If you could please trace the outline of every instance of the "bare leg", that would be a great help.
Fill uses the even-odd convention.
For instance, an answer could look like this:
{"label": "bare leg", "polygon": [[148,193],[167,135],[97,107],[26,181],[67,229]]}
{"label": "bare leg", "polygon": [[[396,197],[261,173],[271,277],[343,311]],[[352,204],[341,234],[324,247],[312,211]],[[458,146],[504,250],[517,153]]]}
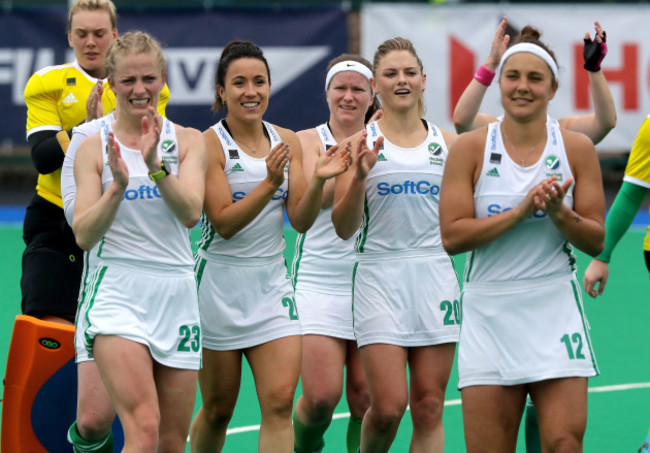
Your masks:
{"label": "bare leg", "polygon": [[442,453],[444,449],[444,433],[442,420],[444,405],[445,394],[454,357],[456,343],[441,344],[443,345],[411,348],[409,352],[410,388],[411,389],[410,402],[413,431],[410,450],[411,453],[428,452]]}
{"label": "bare leg", "polygon": [[203,348],[203,367],[198,374],[202,400],[202,407],[196,415],[192,424],[190,434],[190,452],[195,453],[210,453],[219,452],[223,449],[228,425],[232,417],[240,387],[242,355],[241,351],[214,351]]}
{"label": "bare leg", "polygon": [[527,394],[525,386],[519,385],[517,386],[470,386],[462,389],[462,406],[465,434],[467,453],[515,453],[518,432]]}
{"label": "bare leg", "polygon": [[259,447],[259,453],[293,453],[294,441],[291,417],[294,398],[300,371],[302,336],[291,336],[282,338],[257,346],[246,351],[246,357],[250,364],[254,377],[262,415],[262,421],[260,430]]}

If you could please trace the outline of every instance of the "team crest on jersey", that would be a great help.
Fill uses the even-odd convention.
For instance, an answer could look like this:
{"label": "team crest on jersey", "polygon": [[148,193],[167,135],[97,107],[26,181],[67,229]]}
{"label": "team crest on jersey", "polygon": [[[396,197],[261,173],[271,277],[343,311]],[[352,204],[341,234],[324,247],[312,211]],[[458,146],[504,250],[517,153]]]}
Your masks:
{"label": "team crest on jersey", "polygon": [[561,163],[558,157],[554,155],[549,155],[545,160],[545,164],[548,170],[555,170],[559,169]]}
{"label": "team crest on jersey", "polygon": [[165,140],[161,145],[161,150],[166,153],[170,153],[174,151],[176,148],[176,143],[172,140]]}
{"label": "team crest on jersey", "polygon": [[430,154],[429,159],[430,165],[442,166],[444,164],[444,160],[440,157],[439,157],[442,153],[442,148],[440,144],[435,142],[431,142],[428,146],[428,150]]}
{"label": "team crest on jersey", "polygon": [[428,146],[428,150],[431,154],[435,156],[439,156],[442,152],[442,148],[440,144],[433,142],[431,142]]}

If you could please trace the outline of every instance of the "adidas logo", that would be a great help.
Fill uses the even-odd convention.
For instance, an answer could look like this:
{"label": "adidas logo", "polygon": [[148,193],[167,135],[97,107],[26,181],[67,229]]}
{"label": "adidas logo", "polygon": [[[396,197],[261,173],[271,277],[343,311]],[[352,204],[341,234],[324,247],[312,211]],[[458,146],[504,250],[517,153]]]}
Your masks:
{"label": "adidas logo", "polygon": [[239,163],[236,163],[231,169],[232,172],[243,172],[244,170]]}
{"label": "adidas logo", "polygon": [[499,173],[496,167],[495,167],[486,173],[486,176],[499,177],[500,177]]}
{"label": "adidas logo", "polygon": [[72,92],[68,94],[62,101],[63,104],[70,104],[77,103],[78,101],[75,97]]}
{"label": "adidas logo", "polygon": [[380,161],[387,161],[387,158],[382,154],[384,153],[379,153],[378,157],[377,158],[378,163]]}

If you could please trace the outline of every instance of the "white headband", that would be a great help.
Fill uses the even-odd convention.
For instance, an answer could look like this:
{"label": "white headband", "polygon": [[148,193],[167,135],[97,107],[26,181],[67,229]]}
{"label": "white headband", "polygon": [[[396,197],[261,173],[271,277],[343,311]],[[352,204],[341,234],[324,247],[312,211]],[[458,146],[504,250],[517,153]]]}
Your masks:
{"label": "white headband", "polygon": [[499,73],[500,73],[507,59],[514,54],[524,52],[533,54],[544,60],[551,70],[556,81],[558,81],[558,69],[556,64],[550,54],[541,47],[535,44],[526,42],[522,42],[514,45],[507,50],[502,57],[499,66]]}
{"label": "white headband", "polygon": [[328,71],[326,78],[325,87],[326,92],[332,79],[335,75],[341,72],[347,71],[351,71],[356,72],[360,74],[365,77],[369,81],[373,76],[372,72],[368,67],[361,63],[350,60],[346,60],[348,61],[343,61],[336,64]]}

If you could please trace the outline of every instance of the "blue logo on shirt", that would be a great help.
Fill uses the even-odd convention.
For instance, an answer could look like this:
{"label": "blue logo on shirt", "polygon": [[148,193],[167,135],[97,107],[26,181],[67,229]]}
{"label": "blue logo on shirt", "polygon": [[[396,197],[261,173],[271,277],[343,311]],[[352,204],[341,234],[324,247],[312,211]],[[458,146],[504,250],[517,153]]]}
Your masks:
{"label": "blue logo on shirt", "polygon": [[[286,200],[288,195],[288,191],[283,190],[282,188],[278,188],[272,198],[272,200],[276,201],[279,200]],[[237,191],[239,192],[234,192],[232,195],[232,201],[235,202],[242,199],[248,195],[248,193],[241,191]]]}
{"label": "blue logo on shirt", "polygon": [[162,198],[160,194],[156,185],[152,186],[141,185],[137,190],[133,189],[127,190],[126,191],[123,197],[123,200],[131,201],[134,200],[152,199],[157,198]]}
{"label": "blue logo on shirt", "polygon": [[[510,207],[503,207],[498,204],[495,203],[488,205],[488,217],[499,214],[503,212],[506,212],[514,208]],[[539,219],[544,218],[548,215],[542,211],[536,211],[529,218],[535,218]]]}
{"label": "blue logo on shirt", "polygon": [[439,185],[433,185],[428,181],[424,180],[415,182],[408,180],[400,184],[391,185],[385,182],[377,183],[378,195],[382,196],[406,194],[407,195],[438,195],[440,190]]}

